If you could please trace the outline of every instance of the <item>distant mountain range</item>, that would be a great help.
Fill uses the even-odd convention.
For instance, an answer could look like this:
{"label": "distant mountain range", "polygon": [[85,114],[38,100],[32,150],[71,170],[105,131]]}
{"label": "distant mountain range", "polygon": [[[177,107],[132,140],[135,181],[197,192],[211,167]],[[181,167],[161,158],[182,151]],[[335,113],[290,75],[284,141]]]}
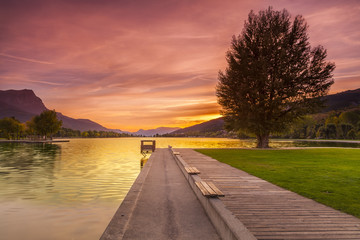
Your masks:
{"label": "distant mountain range", "polygon": [[[6,117],[14,117],[20,121],[25,122],[29,120],[34,116],[39,114],[44,111],[48,109],[44,104],[40,98],[36,96],[32,90],[25,89],[23,90],[5,90],[7,91],[0,90],[0,119]],[[89,130],[104,131],[113,131],[122,132],[121,130],[117,130],[109,129],[99,124],[88,119],[76,119],[66,116],[61,113],[57,113],[58,119],[62,120],[64,128],[70,128],[76,130],[85,131]]]}
{"label": "distant mountain range", "polygon": [[[33,116],[38,115],[45,110],[48,110],[41,99],[35,95],[34,91],[27,89],[22,90],[0,90],[0,119],[6,117],[14,117],[22,122],[30,121]],[[153,136],[157,134],[161,135],[169,133],[181,128],[160,127],[155,129],[145,130],[141,129],[136,132],[128,132],[117,129],[110,129],[103,126],[91,120],[87,119],[76,119],[66,116],[61,113],[57,112],[58,119],[62,120],[64,128],[69,128],[75,130],[86,131],[90,130],[103,131],[111,131],[121,133],[127,133],[142,136]]]}
{"label": "distant mountain range", "polygon": [[[109,129],[95,122],[88,119],[76,119],[57,113],[58,118],[63,121],[63,127],[83,131],[91,130],[102,131],[111,131],[120,133],[124,132],[143,136],[149,136],[169,134],[173,136],[182,136],[186,135],[201,136],[220,136],[224,130],[224,122],[223,118],[214,119],[200,124],[185,128],[178,128],[160,127],[155,129],[145,130],[141,129],[136,132],[127,132],[116,129]],[[43,111],[47,109],[41,99],[31,90],[26,89],[24,90],[0,90],[0,119],[6,117],[14,117],[23,122],[30,120],[34,116],[39,114]],[[339,110],[348,109],[360,106],[360,88],[355,90],[350,90],[343,92],[326,96],[326,108],[321,112],[327,112],[335,110]]]}
{"label": "distant mountain range", "polygon": [[167,134],[175,131],[182,128],[176,127],[177,128],[164,127],[160,127],[155,129],[145,130],[141,129],[136,132],[133,132],[134,135],[149,136],[153,136],[157,134],[160,135]]}
{"label": "distant mountain range", "polygon": [[215,119],[198,124],[185,128],[177,130],[173,132],[170,133],[175,136],[179,136],[187,134],[191,134],[195,136],[198,135],[203,135],[209,132],[218,132],[224,130],[224,122],[223,118],[219,118]]}

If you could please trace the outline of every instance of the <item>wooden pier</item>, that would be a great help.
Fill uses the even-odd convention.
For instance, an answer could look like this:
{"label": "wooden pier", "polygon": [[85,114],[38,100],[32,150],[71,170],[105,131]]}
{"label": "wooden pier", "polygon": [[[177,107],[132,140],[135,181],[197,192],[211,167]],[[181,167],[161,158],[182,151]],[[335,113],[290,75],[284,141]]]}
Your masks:
{"label": "wooden pier", "polygon": [[156,149],[143,168],[135,182],[100,239],[105,240],[126,239],[133,240],[154,239],[152,240],[187,239],[195,239],[218,240],[220,239],[195,195],[177,165],[168,149]]}
{"label": "wooden pier", "polygon": [[238,239],[250,240],[261,239],[324,240],[360,240],[360,219],[333,209],[284,189],[190,149],[170,149],[156,149],[149,159],[121,205],[103,234],[100,240],[125,239]]}

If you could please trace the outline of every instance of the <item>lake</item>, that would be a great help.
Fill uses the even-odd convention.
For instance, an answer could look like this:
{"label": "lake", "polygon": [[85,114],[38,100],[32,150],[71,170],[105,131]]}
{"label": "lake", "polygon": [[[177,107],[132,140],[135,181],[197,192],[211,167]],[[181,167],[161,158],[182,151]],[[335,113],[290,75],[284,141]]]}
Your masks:
{"label": "lake", "polygon": [[[140,153],[140,140],[145,138],[116,138],[112,139],[71,139],[70,142],[53,144],[34,144],[0,143],[0,239],[87,239],[98,239],[101,235],[130,188],[140,171],[143,157]],[[210,138],[155,138],[157,147],[163,148],[169,145],[180,148],[222,148],[255,147],[255,140],[243,140]],[[275,140],[270,144],[275,147],[314,146],[360,147],[359,143],[337,143],[299,142]]]}

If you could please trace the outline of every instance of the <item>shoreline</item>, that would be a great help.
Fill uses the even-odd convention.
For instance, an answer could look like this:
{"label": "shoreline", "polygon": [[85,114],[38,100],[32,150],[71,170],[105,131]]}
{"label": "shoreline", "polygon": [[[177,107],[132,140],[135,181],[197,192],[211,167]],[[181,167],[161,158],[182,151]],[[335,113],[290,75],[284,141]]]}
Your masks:
{"label": "shoreline", "polygon": [[[330,142],[347,143],[356,143],[360,144],[360,140],[354,140],[338,139],[292,139],[295,141],[300,141],[317,142]],[[291,140],[290,138],[289,140]]]}
{"label": "shoreline", "polygon": [[0,143],[55,143],[66,142],[70,142],[70,140],[12,140],[0,139]]}

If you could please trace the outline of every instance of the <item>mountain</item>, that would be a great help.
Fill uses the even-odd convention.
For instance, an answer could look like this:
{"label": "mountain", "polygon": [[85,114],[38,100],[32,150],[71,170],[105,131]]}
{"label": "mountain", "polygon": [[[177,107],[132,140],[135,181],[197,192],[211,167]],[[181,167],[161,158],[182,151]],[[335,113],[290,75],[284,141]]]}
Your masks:
{"label": "mountain", "polygon": [[160,128],[145,130],[141,129],[136,132],[132,133],[135,135],[149,136],[153,136],[157,134],[161,135],[170,133],[175,131],[181,128],[176,127],[178,128],[162,127],[158,127]]}
{"label": "mountain", "polygon": [[181,129],[178,130],[171,133],[171,135],[178,136],[184,135],[201,136],[206,135],[206,133],[210,133],[220,132],[224,130],[224,122],[223,118],[218,118],[189,127]]}
{"label": "mountain", "polygon": [[69,117],[66,116],[60,113],[57,113],[57,116],[59,120],[62,120],[63,124],[62,126],[65,128],[69,128],[75,130],[86,131],[90,130],[103,131],[110,131],[110,129],[108,129],[105,127],[95,122],[88,119],[76,119]]}
{"label": "mountain", "polygon": [[[20,121],[25,122],[29,120],[34,116],[39,114],[47,109],[41,99],[35,95],[34,91],[27,89],[22,90],[0,90],[0,119],[6,117],[14,117]],[[89,130],[104,131],[115,131],[121,133],[121,130],[108,129],[101,125],[88,119],[76,119],[69,117],[57,112],[58,119],[62,120],[64,128],[69,128],[75,130],[85,131]]]}
{"label": "mountain", "polygon": [[40,98],[36,96],[32,90],[24,89],[26,90],[10,90],[4,91],[0,90],[0,118],[9,117],[13,116],[22,122],[29,120],[35,115],[39,114],[43,111],[47,109]]}
{"label": "mountain", "polygon": [[351,90],[329,95],[325,97],[326,103],[326,108],[321,112],[328,112],[333,110],[337,110],[346,109],[359,106],[360,104],[360,87],[359,89]]}
{"label": "mountain", "polygon": [[[360,87],[359,89],[351,90],[334,94],[328,95],[325,98],[325,108],[321,111],[324,113],[335,110],[341,110],[359,107],[360,103]],[[220,132],[224,130],[224,122],[223,118],[218,118],[189,127],[185,128],[175,131],[170,134],[172,136],[210,136],[211,134],[215,136],[224,135]]]}

